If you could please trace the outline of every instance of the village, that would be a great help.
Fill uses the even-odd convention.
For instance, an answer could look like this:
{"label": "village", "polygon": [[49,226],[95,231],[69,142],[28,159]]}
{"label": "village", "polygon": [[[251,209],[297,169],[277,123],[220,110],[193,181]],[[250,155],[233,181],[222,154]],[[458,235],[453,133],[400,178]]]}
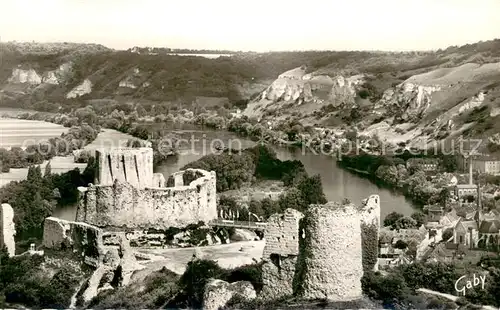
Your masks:
{"label": "village", "polygon": [[[446,178],[447,184],[441,188],[445,196],[444,203],[439,203],[423,206],[424,216],[419,227],[406,228],[404,224],[405,218],[400,214],[389,214],[381,225],[379,241],[379,265],[381,269],[407,264],[417,261],[430,262],[477,264],[484,257],[496,257],[499,249],[500,215],[498,208],[498,203],[500,196],[500,186],[487,182],[495,179],[500,173],[500,160],[493,156],[474,153],[461,153],[455,156],[458,168],[456,173],[443,173],[440,159],[430,158],[410,158],[406,163],[408,170],[412,167],[424,171],[429,179],[434,180]],[[399,220],[400,225],[394,225]]]}

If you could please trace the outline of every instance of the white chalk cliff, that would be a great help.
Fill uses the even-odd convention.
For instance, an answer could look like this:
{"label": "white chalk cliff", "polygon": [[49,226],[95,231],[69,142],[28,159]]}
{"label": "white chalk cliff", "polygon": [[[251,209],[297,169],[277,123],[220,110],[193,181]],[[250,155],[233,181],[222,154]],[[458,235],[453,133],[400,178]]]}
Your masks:
{"label": "white chalk cliff", "polygon": [[92,89],[92,83],[90,80],[86,79],[82,82],[82,83],[71,90],[66,96],[68,98],[74,98],[78,97],[91,93]]}
{"label": "white chalk cliff", "polygon": [[339,107],[344,104],[347,105],[353,104],[360,86],[365,83],[365,75],[359,75],[345,77],[340,75],[334,76],[324,75],[306,74],[306,67],[302,66],[285,72],[281,75],[251,103],[243,113],[244,115],[261,114],[265,111],[267,106],[271,104],[280,102],[289,103],[294,103],[298,105],[305,103],[332,104]]}
{"label": "white chalk cliff", "polygon": [[37,85],[42,83],[42,79],[34,69],[28,69],[28,70],[16,68],[14,69],[13,69],[11,77],[8,79],[8,83],[19,84],[26,84],[24,83],[30,84]]}
{"label": "white chalk cliff", "polygon": [[440,85],[421,85],[409,82],[404,82],[396,86],[385,91],[381,99],[375,106],[379,108],[384,107],[391,107],[401,114],[395,116],[400,116],[403,121],[412,121],[421,117],[427,110],[430,106],[432,101],[432,94],[440,90],[444,87]]}
{"label": "white chalk cliff", "polygon": [[27,84],[38,85],[43,83],[48,84],[57,85],[64,81],[69,73],[71,68],[71,63],[65,63],[55,70],[47,71],[40,74],[34,69],[28,69],[14,68],[10,77],[7,82],[15,84]]}

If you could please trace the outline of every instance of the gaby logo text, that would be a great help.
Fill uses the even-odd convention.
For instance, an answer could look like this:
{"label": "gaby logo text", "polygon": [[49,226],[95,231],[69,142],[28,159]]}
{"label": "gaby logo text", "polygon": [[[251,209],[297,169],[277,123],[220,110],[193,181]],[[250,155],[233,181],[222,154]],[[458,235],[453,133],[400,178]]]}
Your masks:
{"label": "gaby logo text", "polygon": [[486,275],[475,276],[477,275],[473,273],[473,278],[471,279],[467,279],[467,276],[463,276],[458,279],[455,283],[455,288],[456,292],[460,295],[460,292],[464,297],[466,294],[466,290],[468,290],[478,286],[479,285],[481,285],[481,288],[484,289],[485,283]]}

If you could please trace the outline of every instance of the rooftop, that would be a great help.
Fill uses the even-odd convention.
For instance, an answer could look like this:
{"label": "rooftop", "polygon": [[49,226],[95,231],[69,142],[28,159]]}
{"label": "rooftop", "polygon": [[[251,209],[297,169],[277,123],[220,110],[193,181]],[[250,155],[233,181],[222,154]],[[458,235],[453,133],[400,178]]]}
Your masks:
{"label": "rooftop", "polygon": [[477,184],[460,184],[456,185],[456,188],[461,189],[468,189],[472,188],[477,189]]}
{"label": "rooftop", "polygon": [[500,227],[500,221],[498,220],[489,220],[487,221],[483,221],[480,225],[479,232],[482,233],[490,233],[494,234],[499,233]]}
{"label": "rooftop", "polygon": [[478,229],[476,221],[463,221],[459,223],[467,230],[471,229],[476,230]]}

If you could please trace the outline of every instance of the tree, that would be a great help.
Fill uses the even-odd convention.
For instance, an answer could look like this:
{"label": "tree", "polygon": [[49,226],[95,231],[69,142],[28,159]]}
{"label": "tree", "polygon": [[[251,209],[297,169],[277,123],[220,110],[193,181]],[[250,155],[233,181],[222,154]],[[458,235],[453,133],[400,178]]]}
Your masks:
{"label": "tree", "polygon": [[395,211],[390,213],[385,217],[384,222],[384,226],[386,227],[393,226],[396,222],[398,220],[403,217],[404,217],[404,215],[396,212]]}
{"label": "tree", "polygon": [[427,223],[426,222],[426,215],[424,213],[420,212],[414,212],[410,217],[416,221],[416,226],[419,227],[423,224]]}
{"label": "tree", "polygon": [[45,168],[44,177],[49,177],[51,174],[51,166],[50,161],[49,161],[46,166]]}
{"label": "tree", "polygon": [[451,238],[452,238],[454,233],[453,232],[453,228],[448,228],[443,232],[442,237],[443,241],[447,241]]}
{"label": "tree", "polygon": [[398,240],[395,244],[394,246],[395,248],[403,250],[407,248],[408,246],[408,244],[402,240]]}
{"label": "tree", "polygon": [[405,216],[405,217],[400,218],[396,221],[392,227],[395,229],[409,229],[416,228],[417,226],[417,221],[410,217]]}
{"label": "tree", "polygon": [[264,214],[266,219],[270,217],[272,215],[280,212],[281,210],[279,203],[276,201],[274,201],[269,198],[264,198],[261,202],[262,210],[263,208]]}
{"label": "tree", "polygon": [[442,158],[442,165],[445,171],[448,172],[456,172],[458,169],[458,164],[456,156],[452,155],[443,155]]}
{"label": "tree", "polygon": [[450,192],[447,188],[443,188],[439,193],[438,198],[438,204],[446,206],[449,199],[451,197]]}
{"label": "tree", "polygon": [[300,182],[297,187],[301,194],[302,200],[306,207],[312,204],[325,204],[327,201],[325,194],[324,194],[320,175],[318,174],[311,177],[307,177],[303,178]]}
{"label": "tree", "polygon": [[290,141],[294,141],[297,140],[297,136],[302,130],[302,126],[298,124],[294,125],[287,131],[288,140]]}
{"label": "tree", "polygon": [[196,259],[190,262],[189,262],[184,273],[181,277],[179,282],[184,293],[187,298],[188,307],[196,308],[201,308],[202,304],[205,287],[210,278],[220,279],[224,275],[224,270],[214,261]]}
{"label": "tree", "polygon": [[293,188],[280,195],[279,201],[280,209],[284,210],[288,208],[292,208],[300,211],[304,211],[307,206],[304,201],[303,201],[301,192],[297,188]]}

